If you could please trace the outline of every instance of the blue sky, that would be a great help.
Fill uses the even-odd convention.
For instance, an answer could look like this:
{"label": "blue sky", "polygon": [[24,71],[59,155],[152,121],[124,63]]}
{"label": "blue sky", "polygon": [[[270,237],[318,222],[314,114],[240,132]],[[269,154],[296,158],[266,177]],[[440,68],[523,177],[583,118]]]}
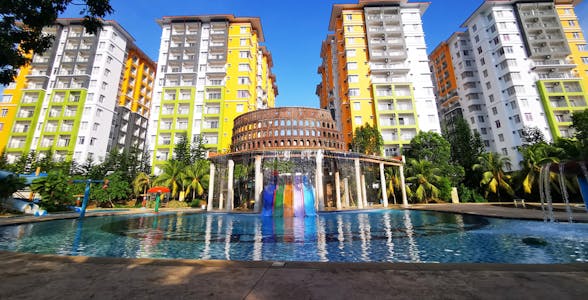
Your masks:
{"label": "blue sky", "polygon": [[[273,71],[276,75],[279,92],[275,106],[303,106],[318,107],[318,99],[315,95],[315,88],[320,79],[316,71],[321,62],[320,57],[321,42],[327,34],[332,4],[357,3],[357,0],[197,0],[183,0],[110,0],[115,12],[108,19],[117,20],[136,40],[137,45],[153,59],[157,58],[161,29],[154,21],[162,16],[181,15],[229,14],[237,16],[256,16],[261,18],[266,44],[273,56],[274,66]],[[425,35],[429,52],[440,42],[449,37],[474,10],[481,4],[483,0],[431,0],[431,5],[423,17]],[[576,8],[576,14],[580,17],[583,30],[588,28],[588,1],[585,1]],[[75,7],[66,13],[64,17],[76,17],[79,7]]]}

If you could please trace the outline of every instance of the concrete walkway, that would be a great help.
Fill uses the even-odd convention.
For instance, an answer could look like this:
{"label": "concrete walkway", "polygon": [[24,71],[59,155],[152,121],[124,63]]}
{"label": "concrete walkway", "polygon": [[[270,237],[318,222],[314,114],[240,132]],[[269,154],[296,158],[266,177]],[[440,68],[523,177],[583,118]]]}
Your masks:
{"label": "concrete walkway", "polygon": [[460,264],[316,263],[235,262],[227,261],[172,260],[66,257],[0,252],[0,299],[213,299],[447,299],[584,299],[588,293],[588,264],[544,265]]}
{"label": "concrete walkway", "polygon": [[[588,264],[532,265],[484,264],[413,264],[391,263],[330,263],[250,262],[187,260],[102,258],[40,255],[0,251],[0,299],[203,299],[453,299],[585,299],[588,294]],[[484,215],[496,217],[511,217],[542,220],[541,210],[521,209],[474,204],[435,204],[415,206],[411,208]],[[0,225],[7,225],[62,218],[76,218],[76,213],[43,217],[22,217],[0,218]],[[89,212],[88,216],[150,212],[137,210],[111,212]],[[574,217],[585,218],[587,214],[577,213]]]}

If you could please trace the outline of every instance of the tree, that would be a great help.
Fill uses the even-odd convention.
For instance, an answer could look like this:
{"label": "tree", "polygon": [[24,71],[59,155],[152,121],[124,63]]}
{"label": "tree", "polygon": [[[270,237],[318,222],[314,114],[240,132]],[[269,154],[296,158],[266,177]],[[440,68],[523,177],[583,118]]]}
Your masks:
{"label": "tree", "polygon": [[563,154],[563,149],[555,147],[544,142],[542,142],[526,146],[520,147],[519,152],[523,155],[523,159],[520,163],[522,168],[520,172],[523,179],[522,183],[523,191],[528,194],[532,193],[533,188],[537,183],[542,166],[548,163],[557,163],[561,160],[557,156]]}
{"label": "tree", "polygon": [[406,188],[409,195],[420,202],[425,201],[427,204],[429,200],[434,200],[438,199],[439,193],[439,188],[435,184],[441,180],[440,169],[434,166],[432,162],[422,159],[419,160],[412,158],[408,160],[407,172],[408,176],[406,180],[409,184]]}
{"label": "tree", "polygon": [[351,149],[355,152],[371,155],[381,155],[381,151],[383,146],[383,139],[380,132],[377,127],[373,127],[367,122],[366,124],[355,129],[354,135],[351,144]]}
{"label": "tree", "polygon": [[[247,183],[248,176],[252,169],[250,164],[246,162],[235,165],[234,172],[234,178],[237,182],[237,198],[238,202],[236,206],[239,206],[243,204],[243,195],[244,193],[246,198],[248,196]],[[241,189],[244,184],[245,186],[245,192],[243,193]]]}
{"label": "tree", "polygon": [[474,182],[475,178],[471,167],[478,162],[477,158],[485,151],[484,146],[479,134],[476,132],[473,134],[467,122],[462,118],[460,118],[456,121],[454,130],[452,134],[447,136],[447,140],[450,144],[450,152],[451,160],[459,165],[463,168],[465,176],[464,179],[465,183],[469,186],[476,186],[478,182]]}
{"label": "tree", "polygon": [[71,204],[73,200],[70,196],[70,189],[69,178],[67,174],[61,170],[55,170],[48,172],[48,176],[38,178],[33,181],[31,185],[31,190],[41,195],[41,206],[48,210],[56,210],[67,204]]}
{"label": "tree", "polygon": [[124,172],[120,171],[117,171],[104,178],[108,180],[108,185],[105,189],[103,184],[97,185],[102,188],[95,188],[91,190],[92,194],[92,198],[102,203],[109,202],[112,207],[115,206],[112,200],[123,200],[128,198],[128,196],[131,192],[131,187],[128,181],[124,179]]}
{"label": "tree", "polygon": [[464,174],[464,170],[461,166],[452,164],[451,161],[451,147],[448,141],[439,134],[434,132],[427,132],[421,131],[411,140],[407,154],[408,158],[413,158],[419,160],[427,160],[440,170],[440,176],[448,177],[452,185],[456,186],[460,182],[462,181]]}
{"label": "tree", "polygon": [[582,146],[583,151],[580,153],[582,157],[579,157],[579,159],[588,159],[588,109],[581,112],[574,112],[572,116],[572,123],[571,127],[575,129],[576,132],[575,137],[580,143]]}
{"label": "tree", "polygon": [[9,165],[6,154],[5,149],[3,149],[3,150],[0,154],[0,170],[7,170],[9,166]]}
{"label": "tree", "polygon": [[157,177],[155,181],[155,185],[162,185],[170,187],[172,199],[176,197],[181,189],[182,183],[181,179],[181,175],[184,169],[184,165],[180,162],[176,160],[168,160],[162,167],[162,173]]}
{"label": "tree", "polygon": [[545,138],[543,133],[539,128],[535,127],[524,127],[522,133],[522,140],[524,145],[533,145],[539,143],[545,143]]}
{"label": "tree", "polygon": [[491,152],[489,153],[485,153],[478,157],[479,163],[471,167],[475,170],[482,172],[482,178],[479,185],[485,187],[485,198],[488,199],[489,193],[494,193],[500,202],[500,190],[504,190],[508,195],[513,196],[514,192],[509,183],[510,179],[509,175],[505,174],[503,170],[506,164],[511,162],[507,156],[502,156],[496,153]]}
{"label": "tree", "polygon": [[399,169],[397,168],[390,168],[390,167],[385,169],[385,177],[387,188],[388,197],[389,196],[391,196],[393,200],[393,203],[397,203],[396,193],[400,188],[400,178],[398,174]]}
{"label": "tree", "polygon": [[186,167],[182,175],[182,181],[185,188],[185,193],[188,194],[192,191],[192,198],[193,202],[196,198],[196,195],[200,196],[203,195],[205,189],[208,188],[209,172],[210,165],[209,161],[205,160],[198,160],[193,164]]}
{"label": "tree", "polygon": [[176,144],[173,151],[173,156],[174,160],[181,162],[184,166],[187,166],[192,164],[193,163],[193,159],[191,153],[191,147],[188,138],[184,135],[182,135],[179,140]]}
{"label": "tree", "polygon": [[197,135],[193,144],[191,149],[192,159],[196,161],[198,160],[205,159],[206,153],[206,148],[204,147],[205,141],[203,136],[201,135]]}
{"label": "tree", "polygon": [[101,18],[113,12],[108,0],[81,0],[77,2],[70,0],[47,0],[39,1],[3,0],[0,5],[0,84],[6,85],[13,81],[19,69],[32,61],[30,53],[41,54],[51,47],[56,37],[42,32],[44,27],[53,25],[60,13],[64,12],[70,4],[82,6],[79,14],[84,15],[83,25],[89,33],[96,34],[102,26]]}
{"label": "tree", "polygon": [[146,194],[147,189],[151,186],[151,179],[150,177],[147,173],[143,172],[139,172],[133,181],[132,185],[133,187],[133,191],[135,195]]}
{"label": "tree", "polygon": [[15,192],[25,187],[25,179],[10,173],[4,177],[0,177],[0,200],[11,196]]}

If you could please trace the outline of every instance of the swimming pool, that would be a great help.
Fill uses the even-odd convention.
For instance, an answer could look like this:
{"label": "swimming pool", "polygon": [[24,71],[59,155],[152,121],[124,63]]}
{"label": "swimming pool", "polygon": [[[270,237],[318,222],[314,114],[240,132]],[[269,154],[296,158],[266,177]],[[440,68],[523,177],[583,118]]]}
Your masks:
{"label": "swimming pool", "polygon": [[99,217],[52,221],[0,227],[0,250],[64,255],[137,258],[141,257],[236,260],[364,262],[432,262],[547,263],[588,262],[588,224],[553,224],[541,222],[487,218],[477,216],[421,211],[397,210],[378,210],[332,213],[323,213],[316,217],[296,218],[265,217],[249,214],[197,213],[190,214],[170,213]]}

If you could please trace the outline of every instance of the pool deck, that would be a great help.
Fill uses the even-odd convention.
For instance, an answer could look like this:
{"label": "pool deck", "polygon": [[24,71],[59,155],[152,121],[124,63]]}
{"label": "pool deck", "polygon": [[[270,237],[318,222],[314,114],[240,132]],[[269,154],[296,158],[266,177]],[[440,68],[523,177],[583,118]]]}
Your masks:
{"label": "pool deck", "polygon": [[[82,299],[86,298],[109,299],[281,299],[517,299],[586,299],[588,292],[588,263],[544,265],[526,264],[424,264],[398,263],[309,263],[287,262],[245,262],[204,260],[138,259],[75,257],[19,253],[0,251],[0,299]],[[420,209],[466,213],[509,218],[513,217],[543,219],[541,211],[473,204],[435,204],[411,206],[412,209]],[[45,217],[20,217],[0,218],[0,225],[6,225],[53,219],[74,218],[77,214],[65,214]],[[143,213],[147,211],[130,210],[114,212],[114,214]],[[112,212],[90,212],[88,216],[113,214]],[[587,213],[575,213],[573,218],[585,218]]]}

